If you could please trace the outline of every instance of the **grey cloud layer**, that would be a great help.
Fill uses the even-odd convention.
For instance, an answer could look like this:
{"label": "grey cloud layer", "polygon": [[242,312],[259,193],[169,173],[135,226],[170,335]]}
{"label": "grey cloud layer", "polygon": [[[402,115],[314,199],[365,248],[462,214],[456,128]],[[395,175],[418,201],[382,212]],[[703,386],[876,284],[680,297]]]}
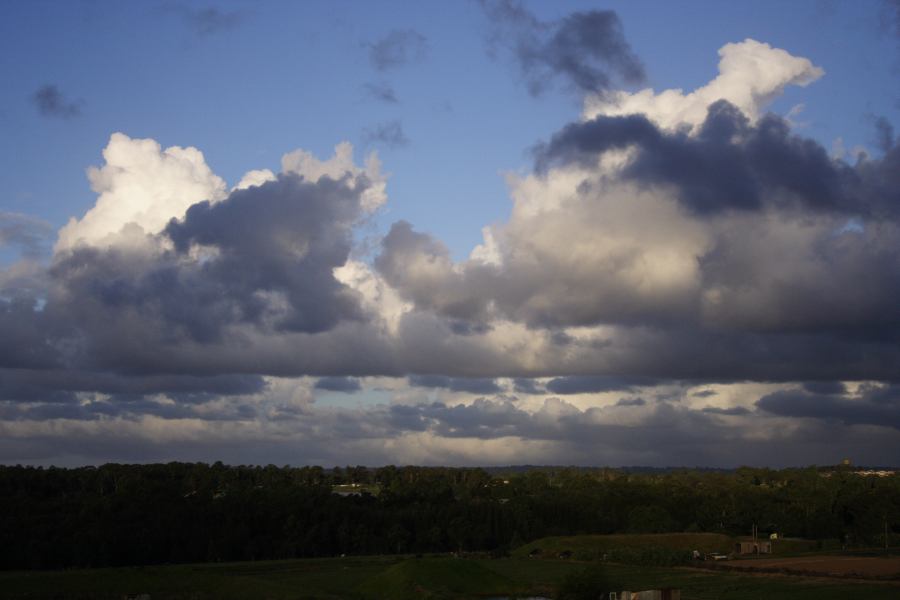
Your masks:
{"label": "grey cloud layer", "polygon": [[841,389],[806,385],[802,388],[789,389],[764,396],[756,404],[760,409],[778,416],[808,418],[819,420],[838,422],[848,425],[872,425],[892,428],[900,430],[900,388],[896,384],[885,386],[863,386],[858,395],[850,396]]}
{"label": "grey cloud layer", "polygon": [[[53,457],[73,457],[76,464],[103,462],[112,456],[120,460],[224,460],[237,463],[257,462],[298,463],[329,464],[354,464],[363,455],[369,465],[415,462],[421,464],[639,464],[657,466],[685,465],[732,466],[748,462],[780,466],[835,462],[847,454],[862,464],[877,464],[900,451],[900,438],[892,430],[861,425],[843,426],[820,420],[807,420],[778,435],[784,423],[780,417],[758,417],[769,435],[761,436],[747,424],[747,414],[721,414],[679,408],[664,404],[647,409],[637,404],[585,411],[551,398],[534,414],[520,409],[507,400],[480,399],[469,405],[443,403],[384,406],[362,410],[319,410],[257,428],[246,428],[237,417],[212,423],[211,429],[179,433],[176,426],[162,438],[144,434],[141,422],[89,420],[80,426],[72,426],[63,439],[39,428],[29,437],[0,435],[0,455],[27,462]],[[646,410],[644,418],[630,425],[601,422],[604,412]],[[0,422],[0,427],[9,432],[10,424]]]}

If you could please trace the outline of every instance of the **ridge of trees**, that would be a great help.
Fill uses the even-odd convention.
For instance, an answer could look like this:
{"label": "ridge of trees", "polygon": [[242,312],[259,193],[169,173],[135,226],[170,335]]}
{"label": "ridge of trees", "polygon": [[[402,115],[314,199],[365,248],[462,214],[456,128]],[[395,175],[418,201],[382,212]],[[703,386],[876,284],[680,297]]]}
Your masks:
{"label": "ridge of trees", "polygon": [[782,536],[840,540],[847,545],[883,545],[885,537],[900,533],[900,476],[861,477],[848,468],[761,469],[745,467],[728,472],[684,469],[645,473],[612,469],[550,468],[516,471],[434,467],[326,468],[317,467],[228,466],[218,463],[116,464],[71,469],[0,466],[0,569],[116,566],[167,563],[276,559],[320,556],[458,551],[501,551],[547,535],[680,532],[687,531],[747,534],[755,523],[761,532],[777,532]]}

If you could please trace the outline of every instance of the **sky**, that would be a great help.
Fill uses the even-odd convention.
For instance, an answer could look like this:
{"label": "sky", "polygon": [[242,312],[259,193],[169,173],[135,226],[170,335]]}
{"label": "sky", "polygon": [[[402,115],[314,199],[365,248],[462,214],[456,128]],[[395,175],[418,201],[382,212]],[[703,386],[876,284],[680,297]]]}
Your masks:
{"label": "sky", "polygon": [[0,8],[0,463],[73,466],[108,462],[217,461],[235,464],[774,466],[853,463],[895,466],[900,452],[900,165],[900,4],[896,0],[755,2],[522,2],[507,0],[444,2],[54,2],[10,0]]}

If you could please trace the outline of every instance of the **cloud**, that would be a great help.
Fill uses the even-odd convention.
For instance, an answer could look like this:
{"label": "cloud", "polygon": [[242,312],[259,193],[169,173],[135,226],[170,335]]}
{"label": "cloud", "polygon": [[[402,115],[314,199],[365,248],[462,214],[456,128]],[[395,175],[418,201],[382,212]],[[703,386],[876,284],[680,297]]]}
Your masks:
{"label": "cloud", "polygon": [[376,42],[367,44],[370,62],[377,71],[385,71],[411,63],[423,60],[428,51],[428,42],[425,36],[413,29],[394,29]]}
{"label": "cloud", "polygon": [[529,394],[535,395],[536,394],[541,394],[546,392],[546,388],[533,379],[523,378],[514,378],[513,382],[514,386],[514,391],[518,393]]}
{"label": "cloud", "polygon": [[77,117],[82,114],[81,108],[84,101],[74,101],[67,98],[56,85],[50,84],[46,84],[37,89],[31,97],[32,102],[42,116],[69,119]]}
{"label": "cloud", "polygon": [[366,143],[381,145],[391,149],[403,147],[409,145],[409,139],[405,134],[399,120],[394,120],[379,124],[373,128],[364,130],[363,137]]}
{"label": "cloud", "polygon": [[203,7],[194,7],[179,3],[171,2],[163,5],[162,10],[177,14],[190,29],[198,36],[208,36],[235,29],[244,23],[251,16],[248,12],[240,10],[228,11],[211,6]]}
{"label": "cloud", "polygon": [[329,391],[347,393],[354,393],[360,391],[362,387],[358,379],[350,377],[326,377],[316,380],[315,389]]}
{"label": "cloud", "polygon": [[636,398],[622,398],[616,402],[615,406],[621,407],[644,406],[646,405],[646,401],[642,398],[638,397]]}
{"label": "cloud", "polygon": [[646,117],[635,115],[624,117],[599,116],[592,120],[567,126],[547,143],[536,149],[538,170],[546,170],[550,164],[576,162],[585,166],[596,163],[599,156],[612,151],[630,149],[633,154],[621,176],[646,185],[672,185],[678,187],[680,201],[693,212],[707,213],[731,209],[758,210],[764,202],[802,202],[814,209],[839,210],[859,210],[860,206],[847,197],[848,189],[856,183],[854,173],[843,164],[834,162],[823,147],[810,139],[792,135],[786,121],[774,115],[766,116],[754,127],[735,106],[723,99],[709,106],[707,117],[695,136],[658,130]]}
{"label": "cloud", "polygon": [[[662,100],[649,101],[644,113],[589,112],[536,147],[536,170],[506,176],[513,205],[508,219],[483,229],[484,242],[459,261],[439,239],[402,221],[393,224],[371,256],[364,235],[387,200],[387,179],[375,154],[358,163],[346,142],[323,160],[302,149],[284,155],[279,172],[252,168],[232,188],[210,170],[201,151],[113,134],[101,165],[88,171],[97,204],[61,228],[52,256],[40,253],[48,241],[47,227],[20,215],[0,215],[0,236],[24,256],[0,274],[0,459],[80,459],[227,456],[287,461],[477,463],[489,452],[500,462],[734,465],[748,460],[814,462],[855,447],[874,459],[900,449],[892,413],[900,396],[887,382],[900,378],[900,321],[896,309],[900,278],[895,249],[900,245],[900,150],[887,122],[881,123],[883,151],[848,164],[764,109],[784,86],[809,82],[818,72],[808,61],[747,41],[726,50],[717,80],[679,98],[671,127]],[[316,390],[375,392],[353,410],[315,404]],[[563,31],[561,21],[540,35]]]}
{"label": "cloud", "polygon": [[616,75],[628,84],[641,83],[645,77],[643,66],[626,41],[621,23],[615,12],[594,10],[574,13],[556,22],[542,22],[515,0],[482,0],[481,5],[494,27],[490,41],[492,47],[501,46],[508,50],[518,63],[530,93],[535,96],[545,91],[555,77],[561,77],[568,86],[583,92],[603,92],[609,89]]}
{"label": "cloud", "polygon": [[217,202],[226,196],[225,182],[213,173],[206,163],[202,152],[192,147],[185,148],[174,146],[163,150],[157,142],[151,139],[133,139],[121,133],[114,133],[103,151],[104,166],[88,168],[88,178],[94,191],[99,194],[96,204],[80,219],[73,218],[60,230],[56,248],[57,252],[74,249],[80,245],[102,247],[137,239],[145,235],[160,233],[171,218],[182,218],[189,206],[201,201]]}
{"label": "cloud", "polygon": [[491,394],[498,393],[502,390],[492,378],[456,378],[438,375],[413,375],[408,378],[410,385],[418,387],[441,388],[456,392],[464,392],[476,394]]}
{"label": "cloud", "polygon": [[419,308],[481,323],[500,317],[539,327],[642,325],[754,333],[832,333],[842,336],[897,336],[897,323],[889,304],[900,287],[900,271],[886,258],[899,236],[896,208],[889,190],[900,188],[894,169],[900,156],[896,145],[880,159],[869,159],[852,166],[834,159],[815,141],[792,134],[781,118],[770,114],[754,123],[724,100],[710,106],[708,117],[694,133],[662,131],[643,116],[601,117],[569,125],[538,150],[539,163],[548,165],[533,176],[511,180],[515,206],[509,222],[489,228],[494,257],[488,262],[477,256],[455,264],[442,243],[402,222],[393,225],[374,264],[387,281]]}
{"label": "cloud", "polygon": [[888,30],[891,34],[899,38],[900,38],[900,0],[883,0],[884,19],[883,22],[886,22]]}
{"label": "cloud", "polygon": [[846,393],[846,387],[844,383],[839,381],[809,381],[803,383],[802,387],[808,393],[820,395],[842,395]]}
{"label": "cloud", "polygon": [[759,399],[756,404],[758,408],[767,412],[784,417],[803,418],[840,422],[846,425],[873,425],[900,429],[900,388],[894,385],[862,386],[859,393],[852,395],[832,392],[824,393],[811,390],[806,387],[802,389],[797,388],[780,391],[767,395]]}
{"label": "cloud", "polygon": [[7,246],[17,247],[25,258],[32,259],[40,258],[48,254],[50,241],[52,240],[53,230],[49,223],[23,214],[0,211],[0,248]]}
{"label": "cloud", "polygon": [[363,85],[364,91],[371,97],[377,100],[390,104],[395,104],[399,103],[395,90],[391,85],[385,82],[369,82]]}
{"label": "cloud", "polygon": [[885,153],[890,152],[897,142],[892,124],[883,116],[875,119],[874,123],[876,131],[876,145],[878,149]]}
{"label": "cloud", "polygon": [[709,414],[728,416],[741,416],[750,414],[749,409],[741,406],[736,406],[724,408],[722,407],[708,406],[701,409],[701,412]]}
{"label": "cloud", "polygon": [[598,393],[614,391],[631,391],[636,386],[654,385],[654,381],[638,378],[629,378],[602,376],[570,376],[551,379],[546,385],[546,390],[554,394],[571,394]]}
{"label": "cloud", "polygon": [[742,42],[725,44],[719,50],[718,76],[708,84],[686,94],[680,89],[670,89],[657,93],[649,88],[632,93],[623,91],[588,96],[585,100],[584,116],[587,120],[600,116],[620,116],[641,114],[661,128],[671,130],[684,126],[695,128],[706,119],[707,108],[718,100],[726,100],[753,122],[760,117],[765,108],[790,85],[806,86],[823,76],[825,71],[805,58],[793,56],[786,51],[749,38]]}

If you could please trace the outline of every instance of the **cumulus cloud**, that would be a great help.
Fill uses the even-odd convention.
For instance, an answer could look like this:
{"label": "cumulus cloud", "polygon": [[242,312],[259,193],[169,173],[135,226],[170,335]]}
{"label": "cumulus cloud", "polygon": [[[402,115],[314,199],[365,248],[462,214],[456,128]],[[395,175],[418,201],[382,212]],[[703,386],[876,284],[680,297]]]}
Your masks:
{"label": "cumulus cloud", "polygon": [[[646,105],[618,113],[632,96],[603,95],[603,110],[590,112],[535,147],[536,170],[507,177],[513,207],[507,221],[484,228],[484,242],[459,261],[442,241],[402,221],[392,224],[373,257],[360,244],[360,230],[387,201],[387,181],[375,154],[358,164],[346,142],[325,160],[301,149],[284,155],[279,172],[251,169],[231,188],[210,169],[200,151],[114,134],[104,152],[105,164],[88,170],[97,204],[60,230],[52,257],[42,253],[47,228],[20,215],[0,214],[0,240],[19,249],[25,259],[0,272],[0,374],[0,457],[43,460],[52,455],[106,457],[113,447],[141,459],[246,450],[241,462],[285,456],[287,461],[478,463],[490,450],[498,462],[732,465],[745,460],[814,462],[864,443],[873,459],[898,449],[895,389],[881,382],[900,378],[900,340],[897,191],[900,187],[900,149],[887,121],[881,123],[882,153],[848,164],[764,110],[785,85],[805,84],[821,74],[810,62],[761,44],[745,42],[723,48],[719,78],[692,93],[638,95]],[[367,392],[354,410],[315,405],[316,391]],[[577,37],[583,23],[528,24],[545,48],[561,32]]]}
{"label": "cumulus cloud", "polygon": [[[764,334],[777,332],[782,338],[768,337],[768,344],[807,346],[791,333],[871,338],[897,336],[897,323],[889,306],[900,281],[900,274],[888,257],[899,233],[891,192],[898,184],[894,170],[898,152],[895,144],[879,159],[868,159],[852,166],[832,158],[816,141],[793,134],[783,119],[769,114],[754,121],[736,106],[720,98],[707,107],[705,119],[694,129],[666,130],[644,115],[600,116],[568,125],[537,149],[538,172],[525,177],[509,177],[515,204],[509,222],[489,228],[493,259],[453,262],[442,243],[402,222],[391,228],[375,265],[387,280],[420,309],[438,311],[449,318],[488,322],[498,317],[527,322],[531,327],[647,326],[682,347],[681,335]],[[633,331],[619,333],[632,344],[641,337]],[[734,336],[735,349],[745,342]]]}
{"label": "cumulus cloud", "polygon": [[80,245],[104,247],[127,238],[138,238],[143,235],[159,233],[171,218],[182,218],[189,206],[204,200],[215,202],[223,199],[226,194],[225,182],[211,171],[202,153],[195,148],[173,146],[165,150],[153,139],[133,139],[121,133],[114,133],[103,151],[104,166],[88,168],[88,178],[94,191],[99,195],[96,204],[80,219],[73,218],[60,230],[56,248],[57,252],[71,250]]}
{"label": "cumulus cloud", "polygon": [[373,67],[379,71],[383,71],[402,66],[408,63],[422,60],[426,56],[428,49],[428,43],[426,37],[414,29],[396,29],[391,31],[382,38],[372,43],[367,44],[370,61]]}
{"label": "cumulus cloud", "polygon": [[707,107],[719,100],[726,100],[735,106],[752,121],[756,120],[764,109],[790,85],[806,86],[824,75],[824,70],[805,58],[793,56],[786,51],[752,39],[747,39],[742,42],[725,44],[719,51],[719,75],[706,85],[686,94],[680,89],[672,89],[657,93],[648,88],[634,93],[619,91],[608,94],[591,95],[586,98],[584,116],[589,119],[599,116],[617,116],[641,114],[663,129],[674,129],[684,125],[695,128],[706,119]]}
{"label": "cumulus cloud", "polygon": [[529,91],[533,95],[538,95],[547,89],[554,78],[560,77],[571,87],[582,92],[604,92],[610,88],[613,76],[619,76],[626,84],[640,83],[645,77],[642,65],[625,38],[620,20],[615,12],[594,10],[574,13],[556,22],[543,22],[515,0],[482,0],[481,4],[494,27],[490,40],[491,48],[502,47],[510,52],[518,64]]}
{"label": "cumulus cloud", "polygon": [[37,89],[31,97],[31,101],[42,116],[66,119],[74,118],[81,115],[82,101],[75,101],[68,98],[62,92],[56,85],[46,84]]}

